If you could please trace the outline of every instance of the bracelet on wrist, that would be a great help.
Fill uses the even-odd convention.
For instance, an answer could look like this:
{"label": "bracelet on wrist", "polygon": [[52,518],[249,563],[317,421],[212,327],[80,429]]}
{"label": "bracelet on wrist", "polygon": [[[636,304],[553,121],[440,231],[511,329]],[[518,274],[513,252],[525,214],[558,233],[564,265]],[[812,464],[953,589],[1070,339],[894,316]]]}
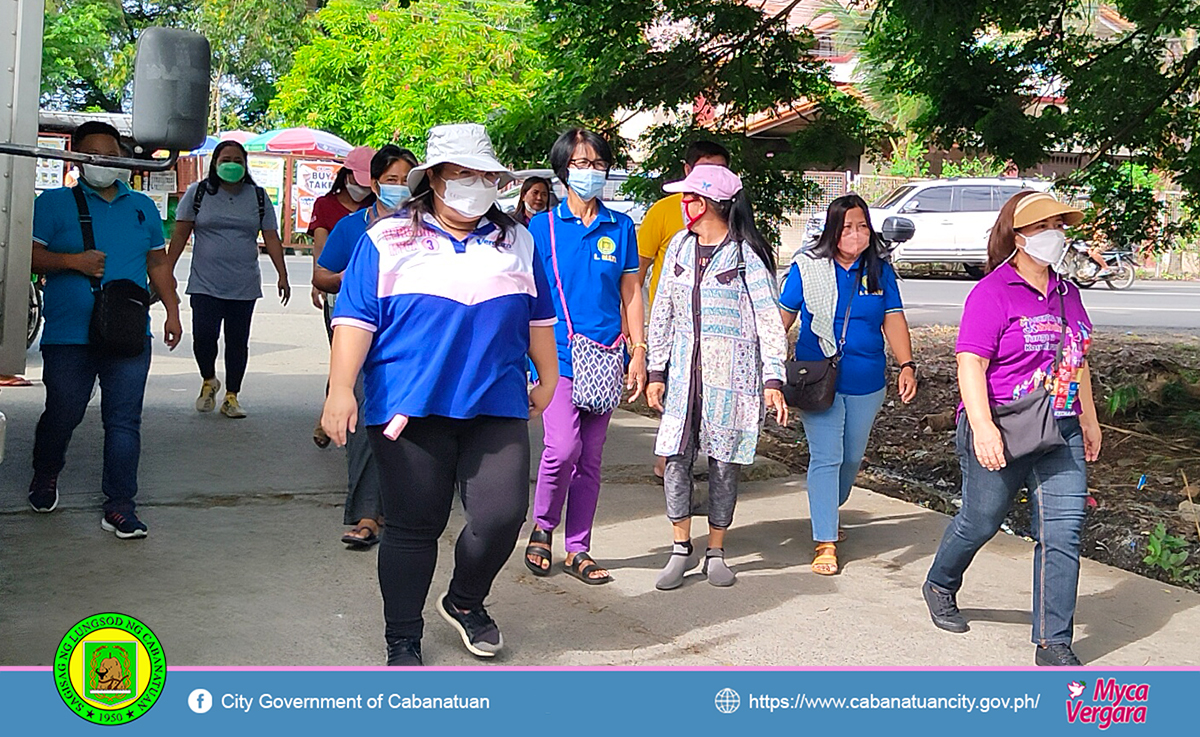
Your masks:
{"label": "bracelet on wrist", "polygon": [[906,368],[909,368],[913,370],[914,374],[917,372],[917,364],[913,361],[910,360],[902,363],[898,366],[901,371]]}
{"label": "bracelet on wrist", "polygon": [[631,353],[639,348],[640,348],[648,352],[648,344],[644,342],[639,342],[637,343],[633,343],[631,347]]}

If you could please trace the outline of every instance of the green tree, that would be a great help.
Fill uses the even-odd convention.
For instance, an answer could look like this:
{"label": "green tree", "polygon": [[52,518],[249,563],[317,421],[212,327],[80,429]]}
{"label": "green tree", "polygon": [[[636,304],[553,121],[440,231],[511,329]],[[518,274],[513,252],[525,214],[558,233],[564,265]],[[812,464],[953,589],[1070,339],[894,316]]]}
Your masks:
{"label": "green tree", "polygon": [[376,145],[395,141],[416,151],[423,151],[427,130],[435,124],[457,121],[483,121],[503,106],[525,103],[544,74],[540,56],[529,46],[529,15],[522,3],[471,2],[467,0],[422,0],[411,5],[350,0],[332,0],[313,16],[311,41],[296,51],[291,71],[282,78],[271,111],[284,123],[325,129],[356,143]]}
{"label": "green tree", "polygon": [[276,83],[291,67],[294,52],[308,40],[308,27],[304,22],[307,11],[307,0],[199,0],[192,21],[196,29],[208,38],[212,47],[212,93],[210,103],[210,129],[216,130],[255,125],[266,115],[269,103],[276,93]]}
{"label": "green tree", "polygon": [[[498,123],[498,142],[511,161],[545,164],[552,141],[562,129],[579,123],[604,134],[626,165],[635,146],[644,154],[640,167],[644,175],[631,179],[627,188],[642,200],[660,198],[663,179],[681,176],[681,158],[687,143],[698,138],[716,139],[730,147],[738,170],[752,193],[765,230],[773,236],[787,214],[799,211],[816,192],[800,175],[804,168],[823,164],[839,166],[862,151],[864,141],[878,129],[855,99],[837,88],[830,79],[828,66],[811,53],[815,42],[808,29],[791,27],[786,20],[800,2],[790,2],[775,14],[765,14],[760,5],[734,0],[614,0],[604,3],[582,3],[575,0],[530,0],[540,25],[536,41],[551,71],[533,97],[511,102]],[[789,111],[806,101],[816,105],[805,112],[810,123],[792,136],[766,139],[746,137],[752,117],[767,111]],[[619,131],[632,112],[652,112],[663,122],[650,128],[640,141],[625,140]]]}
{"label": "green tree", "polygon": [[[1085,151],[1085,169],[1104,166],[1113,154],[1127,154],[1136,164],[1167,174],[1196,200],[1200,199],[1200,151],[1190,145],[1200,131],[1200,50],[1194,30],[1200,26],[1200,0],[1114,0],[1106,4],[1084,0],[878,0],[866,45],[866,59],[885,77],[888,90],[921,98],[926,107],[913,126],[939,144],[980,148],[1025,168],[1044,160],[1051,151]],[[1130,214],[1147,233],[1158,215],[1151,207]],[[1079,182],[1091,181],[1090,173],[1075,178]]]}

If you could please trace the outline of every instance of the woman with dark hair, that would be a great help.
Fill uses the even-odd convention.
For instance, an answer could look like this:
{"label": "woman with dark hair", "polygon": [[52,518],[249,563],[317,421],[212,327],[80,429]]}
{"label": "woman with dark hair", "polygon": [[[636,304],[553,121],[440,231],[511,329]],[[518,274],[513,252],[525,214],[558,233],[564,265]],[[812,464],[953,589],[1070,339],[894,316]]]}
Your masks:
{"label": "woman with dark hair", "polygon": [[[962,507],[945,532],[922,591],[935,626],[959,634],[970,629],[955,600],[966,571],[979,549],[999,531],[1015,495],[1024,487],[1029,490],[1034,528],[1032,635],[1037,666],[1081,666],[1071,647],[1080,565],[1080,538],[1087,507],[1087,463],[1097,461],[1103,439],[1094,402],[1088,360],[1092,326],[1077,288],[1057,274],[1065,247],[1065,228],[1082,222],[1083,212],[1058,202],[1048,193],[1025,191],[1013,196],[1001,209],[989,239],[987,273],[966,298],[956,348],[961,399],[956,440],[962,475]],[[1033,416],[1035,423],[1004,427],[1001,417],[1015,420],[1016,415]]]}
{"label": "woman with dark hair", "polygon": [[916,367],[912,354],[911,341],[894,270],[885,259],[885,247],[870,223],[868,205],[856,194],[836,198],[828,207],[824,231],[812,250],[796,253],[780,298],[785,329],[801,319],[794,357],[801,362],[839,357],[834,403],[827,411],[800,411],[810,454],[807,489],[816,553],[812,566],[813,573],[832,576],[839,571],[835,544],[845,538],[839,523],[839,508],[846,502],[860,468],[874,420],[885,399],[887,379],[885,338],[900,366],[897,391],[904,404],[913,400],[917,390]]}
{"label": "woman with dark hair", "polygon": [[251,321],[257,299],[262,298],[258,240],[260,231],[268,254],[278,274],[277,286],[282,305],[288,302],[291,292],[274,207],[264,190],[256,185],[248,171],[246,150],[236,141],[221,141],[213,152],[207,178],[191,185],[179,201],[176,211],[176,221],[167,256],[174,268],[190,236],[194,236],[187,290],[193,314],[192,346],[203,382],[195,405],[198,412],[213,412],[221,383],[216,376],[217,342],[223,325],[225,341],[226,394],[219,410],[228,418],[245,418],[238,396],[247,367]]}
{"label": "woman with dark hair", "polygon": [[[544,576],[550,571],[552,534],[562,520],[565,503],[565,571],[589,585],[608,583],[612,576],[589,556],[592,527],[600,489],[600,470],[608,423],[621,397],[622,384],[633,391],[630,401],[636,400],[646,386],[646,344],[644,340],[644,309],[639,278],[635,227],[630,217],[606,208],[601,199],[614,158],[606,140],[591,131],[577,128],[563,132],[550,151],[551,167],[569,190],[566,202],[533,218],[529,226],[544,266],[556,288],[554,301],[559,320],[556,331],[560,380],[543,420],[545,449],[540,462],[535,498],[534,527],[526,552],[526,565],[535,575]],[[622,327],[623,307],[633,343],[629,368],[625,372]]]}
{"label": "woman with dark hair", "polygon": [[518,203],[514,212],[514,218],[526,226],[534,215],[544,211],[550,206],[551,194],[551,183],[547,178],[533,176],[528,178],[523,182],[518,199]]}
{"label": "woman with dark hair", "polygon": [[692,468],[698,453],[709,458],[709,533],[703,571],[712,586],[733,586],[737,576],[725,562],[725,539],[736,505],[740,467],[753,462],[765,403],[781,426],[787,423],[788,412],[782,393],[787,342],[775,296],[774,252],[755,227],[750,202],[739,178],[724,166],[697,164],[683,181],[664,186],[664,191],[681,193],[686,229],[676,235],[666,253],[660,295],[651,312],[648,404],[663,413],[656,444],[656,455],[667,458],[664,483],[668,519],[673,523],[673,551],[655,585],[660,591],[681,587],[686,572],[701,562],[691,543]]}
{"label": "woman with dark hair", "polygon": [[[453,627],[470,653],[491,658],[504,647],[500,630],[483,605],[494,580],[512,552],[528,509],[530,450],[527,420],[547,407],[557,381],[550,288],[528,231],[499,210],[497,184],[511,175],[496,158],[484,126],[474,124],[435,126],[428,135],[427,162],[407,174],[412,197],[400,211],[373,224],[353,251],[335,308],[329,391],[322,426],[338,445],[363,425],[379,467],[385,527],[378,558],[389,666],[421,666],[422,613],[436,565],[439,539],[446,527],[457,490],[467,520],[455,546],[455,566],[447,593],[440,597],[436,610]],[[527,393],[526,355],[533,361],[544,382]],[[353,389],[361,369],[366,393],[361,419]]]}
{"label": "woman with dark hair", "polygon": [[[370,167],[375,152],[370,147],[363,146],[352,149],[346,157],[343,165],[337,172],[329,190],[314,201],[307,232],[313,239],[312,257],[314,274],[319,270],[319,261],[329,235],[340,221],[351,213],[359,212],[374,203],[375,195],[371,186]],[[315,307],[322,310],[328,337],[332,341],[332,330],[330,323],[332,308],[330,293],[319,288],[314,281],[311,291],[312,301]],[[313,441],[320,448],[328,447],[330,440],[318,421],[313,433]]]}
{"label": "woman with dark hair", "polygon": [[[398,210],[410,197],[406,176],[420,163],[411,151],[388,143],[373,156],[371,163],[372,190],[376,198],[373,204],[340,220],[330,233],[313,274],[313,285],[325,292],[326,318],[331,319],[343,273],[349,264],[354,249],[372,224]],[[373,456],[365,433],[351,433],[347,440],[349,481],[344,511],[344,524],[354,526],[341,537],[342,542],[355,549],[368,548],[379,542],[382,512],[377,464]],[[355,386],[355,396],[362,414],[364,397],[361,374]],[[332,340],[332,326],[327,322],[330,340]]]}

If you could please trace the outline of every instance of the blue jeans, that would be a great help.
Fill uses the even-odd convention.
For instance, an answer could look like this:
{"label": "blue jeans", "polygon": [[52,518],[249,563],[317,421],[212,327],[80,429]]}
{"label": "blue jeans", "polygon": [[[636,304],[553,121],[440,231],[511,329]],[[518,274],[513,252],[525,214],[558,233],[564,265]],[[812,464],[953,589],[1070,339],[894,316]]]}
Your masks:
{"label": "blue jeans", "polygon": [[837,393],[831,408],[823,412],[800,412],[811,455],[807,476],[807,489],[814,542],[836,542],[838,535],[839,509],[847,500],[860,467],[874,421],[886,395],[886,388],[867,395],[849,395]]}
{"label": "blue jeans", "polygon": [[151,358],[150,338],[141,356],[125,359],[97,357],[87,345],[43,345],[43,379],[46,389],[46,408],[36,427],[33,454],[33,468],[36,476],[57,475],[64,468],[67,448],[75,429],[83,419],[97,376],[101,386],[101,413],[104,430],[104,456],[101,486],[106,498],[103,508],[105,512],[129,513],[134,511],[140,448],[140,431],[144,394]]}
{"label": "blue jeans", "polygon": [[965,413],[958,422],[957,447],[963,479],[961,510],[946,530],[926,580],[947,593],[957,593],[962,585],[963,575],[978,550],[997,533],[1017,492],[1024,487],[1032,490],[1034,551],[1033,582],[1032,641],[1040,645],[1071,644],[1080,562],[1080,537],[1086,511],[1087,476],[1082,433],[1078,418],[1061,418],[1057,424],[1068,444],[1039,456],[1017,458],[997,473],[984,469],[976,458]]}

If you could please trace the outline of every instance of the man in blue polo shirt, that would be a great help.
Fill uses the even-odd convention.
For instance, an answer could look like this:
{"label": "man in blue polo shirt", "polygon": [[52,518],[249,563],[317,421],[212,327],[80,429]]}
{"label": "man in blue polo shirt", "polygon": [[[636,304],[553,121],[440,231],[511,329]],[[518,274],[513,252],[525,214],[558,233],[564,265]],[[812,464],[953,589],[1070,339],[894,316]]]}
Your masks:
{"label": "man in blue polo shirt", "polygon": [[[182,336],[175,282],[165,251],[160,215],[152,200],[127,186],[125,170],[83,164],[79,183],[92,223],[95,249],[86,249],[74,189],[65,187],[44,192],[34,204],[32,271],[46,275],[44,325],[41,342],[47,406],[36,428],[29,502],[36,512],[51,513],[58,505],[58,480],[73,431],[83,419],[97,376],[101,387],[101,413],[105,433],[102,489],[106,497],[101,527],[122,539],[146,537],[147,527],[135,514],[142,406],[151,355],[148,325],[145,351],[133,358],[113,358],[95,353],[89,346],[89,326],[95,300],[92,283],[126,279],[146,287],[148,279],[167,310],[163,341],[173,350]],[[119,131],[105,123],[92,121],[80,125],[72,136],[72,151],[120,157]]]}

